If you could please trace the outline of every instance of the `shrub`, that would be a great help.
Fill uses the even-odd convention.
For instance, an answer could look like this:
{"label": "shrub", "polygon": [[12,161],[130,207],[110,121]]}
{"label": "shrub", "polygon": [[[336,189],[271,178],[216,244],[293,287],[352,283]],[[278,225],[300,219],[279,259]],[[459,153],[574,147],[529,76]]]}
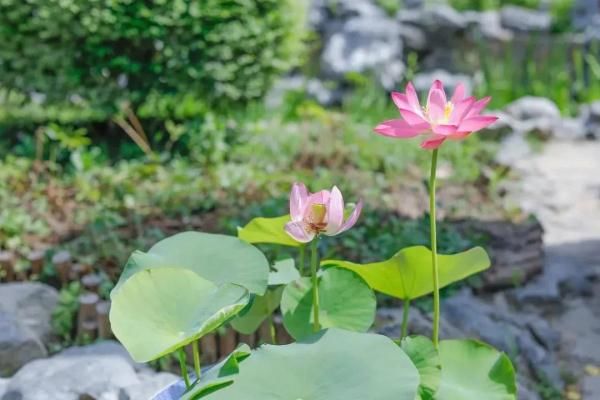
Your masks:
{"label": "shrub", "polygon": [[[223,108],[246,103],[263,95],[274,76],[295,63],[299,51],[304,5],[295,0],[159,0],[151,2],[127,0],[43,0],[37,1],[1,0],[0,8],[0,85],[14,92],[29,95],[33,93],[42,94],[43,104],[60,104],[66,108],[80,106],[103,110],[108,115],[116,110],[119,101],[128,101],[137,107],[149,96],[170,96],[190,93],[200,99],[209,108]],[[98,119],[98,114],[92,114],[91,119]]]}

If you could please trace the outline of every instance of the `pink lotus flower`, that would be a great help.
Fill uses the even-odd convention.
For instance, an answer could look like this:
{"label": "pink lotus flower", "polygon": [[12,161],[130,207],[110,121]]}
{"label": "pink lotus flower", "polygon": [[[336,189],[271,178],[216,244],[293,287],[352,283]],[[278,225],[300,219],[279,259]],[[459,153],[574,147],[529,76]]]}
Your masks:
{"label": "pink lotus flower", "polygon": [[335,236],[351,228],[356,222],[362,210],[362,200],[360,200],[346,221],[344,215],[345,206],[342,194],[338,188],[334,186],[331,191],[323,190],[316,193],[309,193],[305,185],[301,183],[295,183],[292,187],[290,195],[290,210],[291,222],[287,223],[285,227],[286,232],[294,239],[303,243],[307,243],[313,240],[317,235],[324,234],[328,236]]}
{"label": "pink lotus flower", "polygon": [[413,85],[409,83],[406,88],[406,93],[393,92],[391,96],[395,104],[399,109],[402,119],[395,119],[386,121],[378,125],[374,130],[381,135],[398,138],[411,138],[423,134],[429,136],[420,145],[426,149],[436,149],[447,139],[463,139],[473,132],[483,129],[496,121],[498,117],[480,114],[490,101],[492,97],[486,97],[480,100],[473,97],[465,97],[465,89],[463,83],[457,86],[452,98],[448,101],[441,81],[436,80],[430,88],[426,107],[421,107],[417,94]]}

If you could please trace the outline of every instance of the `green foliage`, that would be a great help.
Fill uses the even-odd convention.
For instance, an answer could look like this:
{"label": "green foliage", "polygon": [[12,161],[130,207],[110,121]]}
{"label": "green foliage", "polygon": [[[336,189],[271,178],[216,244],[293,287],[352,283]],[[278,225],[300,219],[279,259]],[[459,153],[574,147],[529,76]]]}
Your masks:
{"label": "green foliage", "polygon": [[[137,361],[142,362],[154,360],[188,344],[219,327],[240,312],[250,302],[250,293],[263,295],[267,287],[268,271],[267,261],[259,251],[237,238],[196,232],[185,232],[157,242],[147,253],[136,252],[132,255],[111,295],[112,305],[110,313],[111,325],[115,334]],[[141,339],[139,331],[146,332]]]}
{"label": "green foliage", "polygon": [[376,0],[376,2],[381,8],[385,10],[387,14],[391,16],[395,16],[397,12],[401,9],[402,5],[402,0]]}
{"label": "green foliage", "polygon": [[[276,75],[296,62],[299,55],[305,8],[304,2],[287,0],[187,0],[144,2],[124,0],[91,2],[80,0],[29,2],[7,0],[0,3],[0,39],[4,44],[0,50],[0,85],[17,93],[44,93],[46,102],[73,108],[88,105],[106,115],[111,115],[118,110],[120,100],[137,105],[142,104],[148,96],[167,95],[178,92],[203,104],[199,109],[237,107],[262,96]],[[181,97],[173,97],[170,106],[179,105]],[[40,119],[51,120],[52,113]],[[170,105],[163,104],[161,109],[168,110]]]}
{"label": "green foliage", "polygon": [[201,398],[215,391],[230,385],[235,377],[240,371],[240,363],[244,361],[247,357],[251,355],[251,350],[247,345],[242,344],[227,357],[220,362],[213,366],[207,371],[202,373],[200,380],[194,383],[193,390],[186,393],[181,396],[180,400],[189,400]]}
{"label": "green foliage", "polygon": [[268,218],[258,217],[253,219],[246,225],[244,227],[238,228],[238,237],[243,240],[249,243],[256,244],[261,243],[276,244],[294,247],[298,247],[302,243],[297,242],[286,233],[284,229],[286,224],[290,221],[290,215],[284,215],[284,216],[272,218]]}
{"label": "green foliage", "polygon": [[412,336],[402,339],[400,344],[405,353],[409,356],[419,372],[420,378],[419,392],[417,400],[426,400],[431,399],[433,395],[437,390],[439,386],[441,378],[441,364],[438,352],[429,338],[421,336]]}
{"label": "green foliage", "polygon": [[71,340],[74,330],[75,321],[79,306],[79,296],[81,292],[81,286],[79,282],[72,282],[60,291],[58,302],[52,314],[51,324],[55,334],[65,341]]}
{"label": "green foliage", "polygon": [[[291,399],[336,400],[361,399],[382,400],[392,399],[403,400],[414,400],[419,379],[417,370],[404,352],[389,339],[379,335],[352,332],[335,329],[329,329],[297,343],[284,346],[262,346],[254,351],[240,363],[239,374],[231,376],[232,384],[213,393],[198,398],[216,400],[224,399],[231,400],[262,399],[287,400]],[[192,388],[184,399],[196,398],[196,389]]]}
{"label": "green foliage", "polygon": [[111,297],[115,296],[127,280],[141,271],[164,267],[186,269],[190,270],[218,285],[232,283],[247,288],[250,293],[262,295],[266,291],[268,280],[269,267],[266,259],[261,252],[252,246],[234,237],[200,232],[183,232],[157,242],[146,254],[138,250],[132,254],[117,284],[111,293]]}
{"label": "green foliage", "polygon": [[278,285],[286,285],[295,280],[300,278],[300,274],[296,267],[293,259],[283,259],[285,260],[276,261],[272,267],[272,269],[269,275],[269,286]]}
{"label": "green foliage", "polygon": [[[431,278],[432,264],[431,250],[423,246],[416,246],[402,249],[390,259],[382,262],[367,264],[360,264],[339,260],[324,260],[321,264],[326,267],[331,266],[348,269],[358,274],[375,290],[400,299],[414,299],[433,292],[433,283]],[[440,277],[440,287],[444,287],[452,283],[489,268],[490,264],[490,259],[483,248],[478,247],[461,253],[449,255],[438,255]]]}
{"label": "green foliage", "polygon": [[483,343],[472,340],[446,340],[440,342],[439,354],[442,367],[442,377],[439,388],[434,397],[435,400],[515,400],[517,391],[516,387],[515,372],[510,360],[506,355]]}
{"label": "green foliage", "polygon": [[237,331],[243,334],[249,335],[255,332],[266,319],[274,313],[279,306],[284,287],[279,285],[279,287],[269,288],[265,294],[261,296],[254,296],[250,306],[240,312],[235,318],[231,320],[231,326]]}
{"label": "green foliage", "polygon": [[[333,327],[361,332],[365,332],[372,326],[375,316],[376,302],[375,295],[359,275],[337,268],[331,268],[319,274],[318,281],[319,307],[321,311],[319,315],[319,321],[322,329]],[[295,339],[302,339],[313,333],[313,325],[314,317],[313,310],[312,283],[310,278],[305,277],[292,282],[285,287],[281,301],[281,311],[285,328]]]}
{"label": "green foliage", "polygon": [[110,312],[111,327],[115,335],[137,362],[148,362],[168,354],[196,340],[216,329],[246,306],[249,300],[248,291],[243,287],[229,283],[217,285],[189,269],[162,267],[142,270],[132,276],[111,294],[112,304]]}

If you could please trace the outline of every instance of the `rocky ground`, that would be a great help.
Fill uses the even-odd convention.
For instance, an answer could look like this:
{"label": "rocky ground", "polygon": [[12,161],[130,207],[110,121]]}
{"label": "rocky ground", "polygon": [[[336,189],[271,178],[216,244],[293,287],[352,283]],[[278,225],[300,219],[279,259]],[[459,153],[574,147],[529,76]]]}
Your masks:
{"label": "rocky ground", "polygon": [[[600,143],[596,141],[566,141],[554,140],[547,143],[539,153],[532,153],[514,160],[513,167],[522,178],[508,189],[511,201],[537,216],[545,230],[545,263],[542,273],[524,285],[508,290],[485,294],[476,294],[467,288],[444,302],[442,332],[444,337],[476,337],[506,351],[516,363],[519,372],[520,400],[538,400],[546,398],[595,400],[600,398],[600,174],[594,173],[600,169]],[[384,334],[397,335],[401,310],[386,309],[380,313]],[[431,322],[429,317],[414,308],[411,312],[411,332],[428,334]]]}

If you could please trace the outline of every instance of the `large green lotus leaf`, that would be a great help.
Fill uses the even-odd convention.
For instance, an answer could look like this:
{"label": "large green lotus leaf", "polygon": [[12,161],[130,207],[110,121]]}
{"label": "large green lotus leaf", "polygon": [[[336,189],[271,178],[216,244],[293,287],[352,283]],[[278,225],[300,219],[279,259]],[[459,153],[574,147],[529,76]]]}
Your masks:
{"label": "large green lotus leaf", "polygon": [[[348,269],[357,273],[376,291],[401,299],[414,299],[428,294],[433,291],[432,269],[431,251],[423,246],[416,246],[403,249],[391,258],[385,261],[367,264],[358,264],[346,261],[334,260],[326,260],[322,262],[323,266],[333,265],[339,267]],[[443,287],[486,269],[490,267],[490,260],[484,249],[480,247],[476,247],[467,251],[450,255],[438,255],[440,287]]]}
{"label": "large green lotus leaf", "polygon": [[294,260],[290,258],[287,259],[276,261],[274,265],[272,266],[272,270],[269,274],[268,282],[270,286],[279,285],[286,285],[291,282],[299,278],[300,278],[300,272],[296,269]]}
{"label": "large green lotus leaf", "polygon": [[295,240],[286,233],[285,226],[290,220],[290,215],[284,215],[284,216],[273,218],[266,218],[260,217],[252,219],[245,227],[238,227],[238,237],[243,240],[249,243],[256,244],[262,243],[265,244],[276,244],[294,247],[298,247],[303,244]]}
{"label": "large green lotus leaf", "polygon": [[201,378],[193,383],[193,388],[181,396],[179,400],[189,400],[201,397],[206,394],[211,393],[232,383],[236,375],[239,373],[240,363],[251,354],[251,349],[247,344],[242,344],[227,357],[207,370],[202,372]]}
{"label": "large green lotus leaf", "polygon": [[417,400],[428,400],[432,399],[439,386],[441,377],[441,367],[439,355],[432,342],[429,338],[422,336],[410,336],[404,338],[401,342],[401,347],[413,362],[419,372],[420,378],[419,392]]}
{"label": "large green lotus leaf", "polygon": [[245,287],[252,293],[263,295],[268,283],[269,264],[264,255],[257,249],[251,245],[235,237],[197,232],[184,232],[165,239],[157,243],[146,253],[137,251],[132,254],[111,296],[119,291],[124,282],[141,270],[166,267],[188,269],[217,285],[232,283]]}
{"label": "large green lotus leaf", "polygon": [[[337,268],[329,268],[319,275],[319,301],[320,307],[319,318],[322,329],[335,327],[360,332],[366,332],[372,325],[375,317],[376,307],[376,299],[373,292],[360,276],[350,271]],[[313,333],[313,313],[312,284],[310,278],[304,277],[289,284],[285,287],[281,301],[281,309],[285,329],[296,339],[300,339]]]}
{"label": "large green lotus leaf", "polygon": [[249,308],[239,314],[230,322],[235,330],[243,334],[249,335],[255,332],[260,326],[264,320],[276,310],[279,306],[284,287],[282,286],[273,288],[269,288],[264,296],[255,296]]}
{"label": "large green lotus leaf", "polygon": [[137,362],[147,362],[172,352],[212,331],[235,315],[247,305],[250,297],[248,291],[239,285],[231,284],[216,285],[190,270],[178,268],[155,268],[141,271],[127,280],[113,297],[110,313],[110,321],[113,332]]}
{"label": "large green lotus leaf", "polygon": [[442,366],[442,376],[439,388],[434,396],[434,400],[516,400],[516,390],[515,371],[509,358],[489,345],[473,340],[447,340],[440,342],[439,352]]}
{"label": "large green lotus leaf", "polygon": [[240,371],[231,385],[208,395],[194,398],[213,400],[339,400],[361,399],[376,400],[415,400],[419,379],[418,371],[404,352],[388,338],[380,335],[353,332],[336,329],[329,329],[312,336],[303,341],[283,346],[265,345],[253,351],[251,355],[240,364]]}

